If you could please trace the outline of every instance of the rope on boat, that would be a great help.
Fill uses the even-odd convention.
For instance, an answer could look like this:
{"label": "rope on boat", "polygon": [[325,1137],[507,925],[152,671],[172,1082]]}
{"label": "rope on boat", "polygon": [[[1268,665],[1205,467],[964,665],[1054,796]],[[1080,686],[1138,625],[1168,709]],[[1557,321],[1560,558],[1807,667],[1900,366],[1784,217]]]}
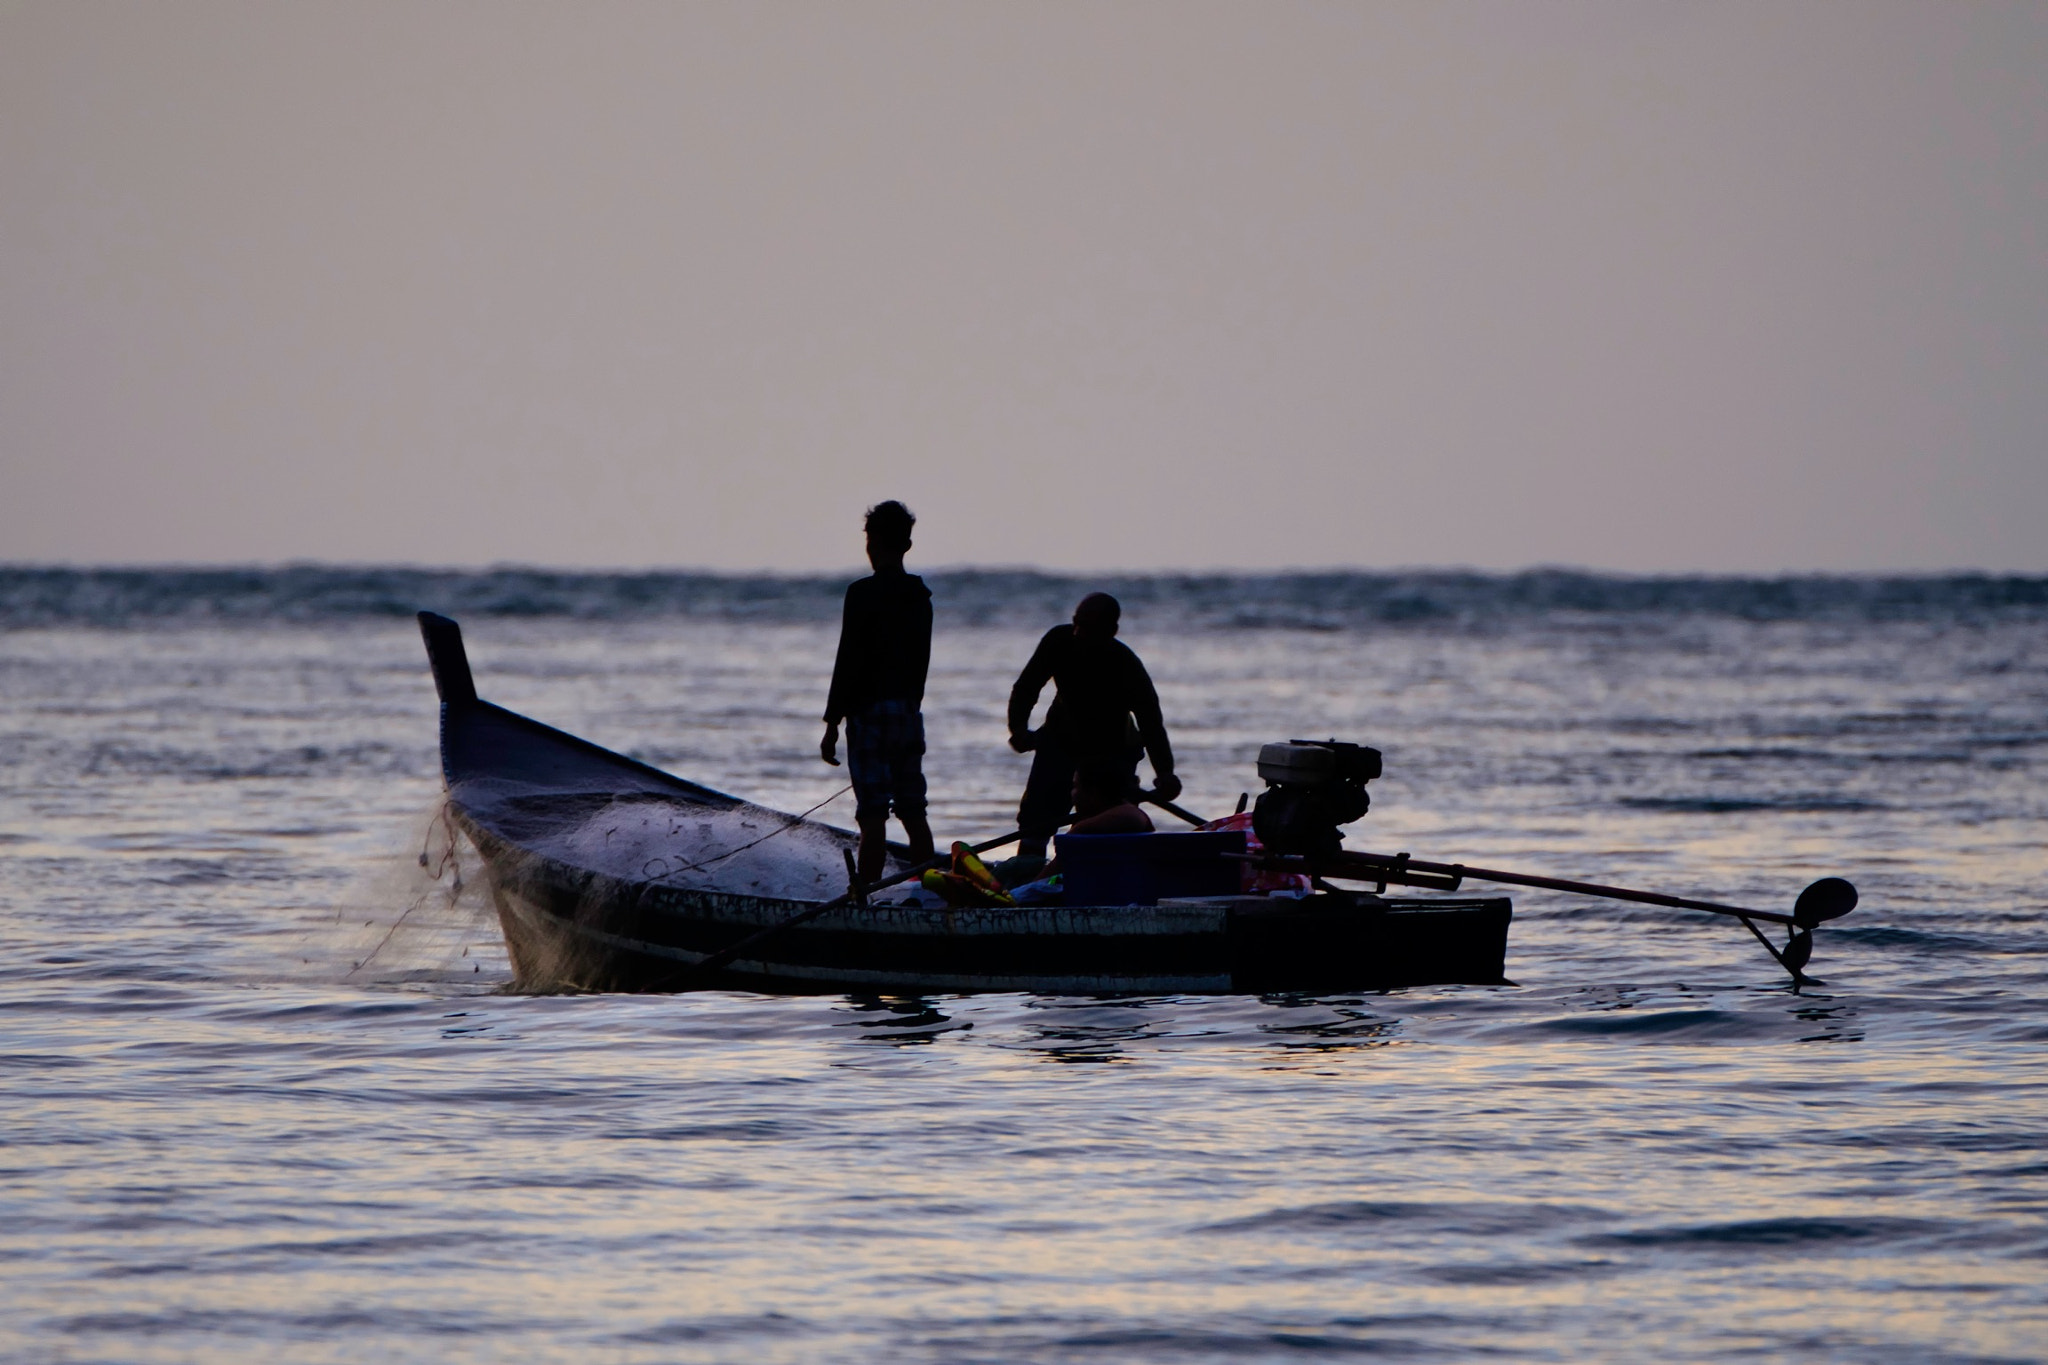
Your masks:
{"label": "rope on boat", "polygon": [[666,870],[659,875],[648,872],[653,862],[668,860],[658,857],[650,859],[643,866],[643,874],[664,882],[674,877],[700,870],[755,847],[798,826],[818,811],[853,790],[849,783],[798,815],[789,817],[783,825],[752,841],[698,862]]}

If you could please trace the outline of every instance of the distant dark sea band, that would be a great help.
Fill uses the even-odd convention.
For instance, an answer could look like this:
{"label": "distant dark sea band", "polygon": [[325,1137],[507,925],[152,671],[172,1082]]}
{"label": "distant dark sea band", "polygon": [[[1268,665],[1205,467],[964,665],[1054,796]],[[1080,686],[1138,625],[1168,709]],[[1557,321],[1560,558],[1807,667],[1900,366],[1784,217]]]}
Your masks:
{"label": "distant dark sea band", "polygon": [[[1214,628],[1344,629],[1365,626],[1504,624],[1515,618],[1621,615],[1716,616],[1753,620],[1985,622],[2048,618],[2048,577],[1961,573],[1937,575],[1631,576],[1552,568],[1502,574],[1450,570],[1068,575],[1026,570],[945,569],[926,573],[941,621],[954,625],[1030,625],[1063,618],[1084,591],[1109,591],[1129,609],[1184,625]],[[469,571],[424,568],[288,565],[275,567],[83,568],[0,566],[0,629],[59,626],[140,627],[186,623],[318,622],[401,617],[424,608],[459,617],[523,617],[597,620],[675,617],[792,623],[836,620],[846,576],[741,575],[675,571],[581,572],[513,567]]]}

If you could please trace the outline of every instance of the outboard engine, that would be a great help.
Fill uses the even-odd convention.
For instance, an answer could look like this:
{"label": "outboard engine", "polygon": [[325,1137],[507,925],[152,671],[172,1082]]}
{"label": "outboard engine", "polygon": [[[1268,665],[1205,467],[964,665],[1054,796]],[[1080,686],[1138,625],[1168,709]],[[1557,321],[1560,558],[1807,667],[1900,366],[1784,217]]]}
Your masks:
{"label": "outboard engine", "polygon": [[1260,843],[1273,853],[1315,856],[1331,855],[1341,850],[1340,826],[1356,820],[1368,811],[1370,801],[1364,785],[1382,774],[1382,755],[1377,749],[1333,740],[1325,741],[1296,740],[1266,744],[1260,749],[1257,770],[1269,786],[1256,800],[1253,815],[1253,830]]}

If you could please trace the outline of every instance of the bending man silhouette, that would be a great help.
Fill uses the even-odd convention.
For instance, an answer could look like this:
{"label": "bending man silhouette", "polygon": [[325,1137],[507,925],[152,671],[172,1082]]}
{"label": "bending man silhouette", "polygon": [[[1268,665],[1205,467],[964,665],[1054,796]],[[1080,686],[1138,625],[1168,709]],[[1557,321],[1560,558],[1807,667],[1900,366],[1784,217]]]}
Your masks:
{"label": "bending man silhouette", "polygon": [[[1140,658],[1116,637],[1121,609],[1115,598],[1100,592],[1087,594],[1077,606],[1072,623],[1048,630],[1014,685],[1007,708],[1011,747],[1019,752],[1036,751],[1019,812],[1019,856],[1043,858],[1047,841],[1069,812],[1077,768],[1113,770],[1126,796],[1135,797],[1140,790],[1135,769],[1141,753],[1150,757],[1157,796],[1170,801],[1182,791],[1156,692]],[[1030,716],[1047,681],[1055,682],[1056,692],[1042,729],[1030,729]]]}
{"label": "bending man silhouette", "polygon": [[933,855],[933,839],[926,815],[926,785],[921,766],[925,748],[921,704],[928,670],[932,624],[931,593],[921,579],[903,568],[916,517],[900,502],[887,501],[868,509],[865,524],[868,556],[874,574],[850,584],[845,594],[841,634],[824,719],[826,727],[820,746],[820,758],[836,767],[840,721],[847,726],[847,763],[856,798],[856,820],[860,834],[855,876],[864,884],[878,881],[885,871],[887,821],[892,808],[908,835],[911,861],[920,863]]}

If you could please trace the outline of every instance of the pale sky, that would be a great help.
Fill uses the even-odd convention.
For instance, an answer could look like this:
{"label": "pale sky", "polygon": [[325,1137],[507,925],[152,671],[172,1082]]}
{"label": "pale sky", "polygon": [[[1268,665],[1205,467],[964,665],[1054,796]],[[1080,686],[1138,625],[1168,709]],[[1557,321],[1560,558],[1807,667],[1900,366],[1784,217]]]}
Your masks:
{"label": "pale sky", "polygon": [[814,570],[856,563],[863,506],[900,496],[922,516],[913,563],[1078,569],[1579,565],[1636,572],[2048,568],[2048,3],[1531,3],[575,3],[53,3],[0,3],[0,562],[323,561]]}

